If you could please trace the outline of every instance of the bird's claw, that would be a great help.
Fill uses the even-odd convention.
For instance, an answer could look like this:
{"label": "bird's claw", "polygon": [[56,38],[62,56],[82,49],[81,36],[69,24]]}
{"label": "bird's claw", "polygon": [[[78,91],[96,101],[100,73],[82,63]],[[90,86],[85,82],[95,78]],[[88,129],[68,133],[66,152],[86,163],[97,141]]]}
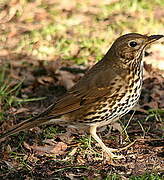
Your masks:
{"label": "bird's claw", "polygon": [[121,155],[117,155],[112,152],[117,152],[117,149],[108,148],[106,149],[105,150],[106,154],[107,152],[108,157],[110,157],[112,159],[125,159],[125,156]]}

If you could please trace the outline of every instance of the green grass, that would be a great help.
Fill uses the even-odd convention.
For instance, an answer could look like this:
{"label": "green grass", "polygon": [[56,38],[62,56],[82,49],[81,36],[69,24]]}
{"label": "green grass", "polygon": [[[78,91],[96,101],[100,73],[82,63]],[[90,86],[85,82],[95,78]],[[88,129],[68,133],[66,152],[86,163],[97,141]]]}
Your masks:
{"label": "green grass", "polygon": [[164,115],[164,110],[162,109],[152,109],[148,110],[149,115],[147,116],[146,121],[150,119],[148,118],[152,118],[152,117],[158,121],[158,122],[162,122],[162,115]]}
{"label": "green grass", "polygon": [[17,97],[20,92],[21,87],[24,80],[13,83],[12,79],[8,76],[9,72],[8,74],[10,68],[6,66],[7,67],[3,66],[5,67],[0,67],[0,121],[4,120],[5,118],[8,114],[8,110],[12,107],[20,107],[21,104],[24,103],[35,101],[39,101],[44,99],[47,97],[30,98],[22,99],[24,98],[19,98]]}
{"label": "green grass", "polygon": [[48,127],[45,129],[43,135],[44,133],[44,137],[49,138],[49,139],[54,138],[56,134],[60,132],[61,134],[61,131],[59,131],[58,127],[48,126],[50,127]]}
{"label": "green grass", "polygon": [[163,178],[163,177],[159,175],[154,173],[149,173],[151,174],[146,174],[139,176],[134,176],[129,179],[131,180],[162,180]]}
{"label": "green grass", "polygon": [[116,174],[112,174],[114,175],[109,175],[105,178],[103,179],[106,180],[121,180],[121,179],[120,175]]}
{"label": "green grass", "polygon": [[4,120],[4,116],[8,114],[4,113],[9,109],[9,107],[13,106],[17,104],[16,98],[15,98],[19,92],[19,91],[21,87],[21,82],[13,86],[12,87],[11,81],[7,76],[6,68],[2,67],[0,70],[0,109],[1,107],[0,116],[0,121],[3,120]]}

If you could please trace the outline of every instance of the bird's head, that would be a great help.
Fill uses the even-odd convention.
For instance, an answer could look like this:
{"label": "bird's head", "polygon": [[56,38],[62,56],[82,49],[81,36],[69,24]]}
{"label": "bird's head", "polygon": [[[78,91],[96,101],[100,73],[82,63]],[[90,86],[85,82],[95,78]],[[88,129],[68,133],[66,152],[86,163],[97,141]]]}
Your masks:
{"label": "bird's head", "polygon": [[164,37],[164,35],[156,35],[148,36],[135,33],[130,33],[122,36],[117,39],[116,40],[113,44],[111,48],[112,51],[115,52],[115,56],[116,56],[120,59],[121,59],[126,63],[127,63],[134,60],[138,58],[141,59],[143,59],[138,57],[142,57],[143,52],[146,46],[150,44],[163,37]]}

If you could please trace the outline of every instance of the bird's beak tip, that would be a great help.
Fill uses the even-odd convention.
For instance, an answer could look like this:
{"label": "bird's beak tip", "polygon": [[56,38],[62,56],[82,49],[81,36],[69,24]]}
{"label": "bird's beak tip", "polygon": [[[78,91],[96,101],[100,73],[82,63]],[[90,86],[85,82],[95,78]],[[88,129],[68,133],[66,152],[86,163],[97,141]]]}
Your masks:
{"label": "bird's beak tip", "polygon": [[148,37],[148,41],[150,42],[153,42],[160,39],[164,37],[164,35],[152,35]]}

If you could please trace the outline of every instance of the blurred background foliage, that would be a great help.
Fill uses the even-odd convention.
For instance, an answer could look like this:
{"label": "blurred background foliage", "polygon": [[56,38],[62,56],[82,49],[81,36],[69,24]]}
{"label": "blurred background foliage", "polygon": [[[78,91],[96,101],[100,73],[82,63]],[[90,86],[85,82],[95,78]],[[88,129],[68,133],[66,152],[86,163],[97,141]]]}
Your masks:
{"label": "blurred background foliage", "polygon": [[159,34],[163,32],[164,28],[164,0],[102,0],[100,1],[90,0],[13,0],[0,0],[0,56],[14,53],[28,55],[40,60],[54,60],[61,57],[64,60],[72,60],[76,63],[81,64],[86,64],[92,61],[100,59],[114,39],[123,34],[130,32],[136,32],[146,34]]}

